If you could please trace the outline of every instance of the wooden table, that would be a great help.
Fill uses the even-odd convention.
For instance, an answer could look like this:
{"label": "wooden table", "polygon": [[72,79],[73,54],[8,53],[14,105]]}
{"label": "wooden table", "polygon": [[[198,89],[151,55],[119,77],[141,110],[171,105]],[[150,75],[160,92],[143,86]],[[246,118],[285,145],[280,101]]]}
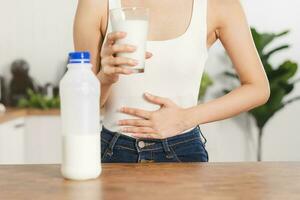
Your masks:
{"label": "wooden table", "polygon": [[65,180],[60,176],[59,165],[34,165],[12,166],[0,166],[0,200],[17,200],[21,199],[28,200],[98,200],[104,199],[119,200],[136,199],[141,200],[156,199],[176,199],[180,200],[199,199],[218,200],[245,199],[254,200],[258,199],[265,200],[269,199],[288,200],[293,199],[300,200],[300,163],[225,163],[193,164],[162,164],[147,163],[143,164],[103,164],[103,172],[99,179],[80,182]]}

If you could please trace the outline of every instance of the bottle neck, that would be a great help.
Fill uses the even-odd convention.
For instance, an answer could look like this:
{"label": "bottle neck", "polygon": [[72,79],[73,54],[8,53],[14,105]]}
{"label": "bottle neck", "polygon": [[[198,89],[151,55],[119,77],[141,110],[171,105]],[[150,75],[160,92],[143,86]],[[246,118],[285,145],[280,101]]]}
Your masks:
{"label": "bottle neck", "polygon": [[91,70],[92,66],[92,64],[88,63],[71,63],[67,65],[68,70]]}

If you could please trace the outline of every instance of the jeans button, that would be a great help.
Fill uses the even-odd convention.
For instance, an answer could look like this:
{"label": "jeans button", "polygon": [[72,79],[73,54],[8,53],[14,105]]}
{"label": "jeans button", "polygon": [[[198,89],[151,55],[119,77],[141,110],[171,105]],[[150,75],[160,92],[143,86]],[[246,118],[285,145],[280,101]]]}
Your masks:
{"label": "jeans button", "polygon": [[140,141],[139,140],[138,145],[140,148],[144,148],[145,147],[145,143],[142,141]]}

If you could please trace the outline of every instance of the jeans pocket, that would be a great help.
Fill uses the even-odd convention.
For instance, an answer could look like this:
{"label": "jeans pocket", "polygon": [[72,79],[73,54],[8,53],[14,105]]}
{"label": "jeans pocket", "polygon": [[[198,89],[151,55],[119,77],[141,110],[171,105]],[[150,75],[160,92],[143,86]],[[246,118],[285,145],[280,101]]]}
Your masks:
{"label": "jeans pocket", "polygon": [[208,154],[200,138],[195,138],[195,139],[187,141],[184,141],[180,143],[170,146],[177,158],[179,160],[182,162],[208,162]]}
{"label": "jeans pocket", "polygon": [[177,162],[182,162],[178,157],[176,153],[172,147],[170,145],[169,147],[174,157]]}
{"label": "jeans pocket", "polygon": [[110,144],[110,143],[111,142],[102,140],[101,143],[101,162],[104,163],[136,163],[138,159],[138,155],[134,148],[130,148],[132,147],[123,146],[118,144],[114,145],[112,149],[109,148]]}

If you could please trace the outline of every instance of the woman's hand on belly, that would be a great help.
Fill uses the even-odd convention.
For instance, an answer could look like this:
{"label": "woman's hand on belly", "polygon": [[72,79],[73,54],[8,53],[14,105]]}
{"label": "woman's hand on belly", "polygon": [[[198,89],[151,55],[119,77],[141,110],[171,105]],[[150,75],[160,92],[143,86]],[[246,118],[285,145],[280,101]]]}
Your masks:
{"label": "woman's hand on belly", "polygon": [[118,125],[127,127],[122,127],[120,131],[124,132],[129,133],[134,137],[141,138],[149,138],[162,139],[174,136],[179,134],[189,128],[188,121],[188,114],[186,109],[182,108],[177,105],[171,100],[167,98],[160,97],[152,95],[146,93],[145,98],[150,102],[161,106],[160,110],[154,111],[149,111],[133,108],[124,107],[119,110],[120,112],[141,118],[142,119],[133,119],[119,120]]}

